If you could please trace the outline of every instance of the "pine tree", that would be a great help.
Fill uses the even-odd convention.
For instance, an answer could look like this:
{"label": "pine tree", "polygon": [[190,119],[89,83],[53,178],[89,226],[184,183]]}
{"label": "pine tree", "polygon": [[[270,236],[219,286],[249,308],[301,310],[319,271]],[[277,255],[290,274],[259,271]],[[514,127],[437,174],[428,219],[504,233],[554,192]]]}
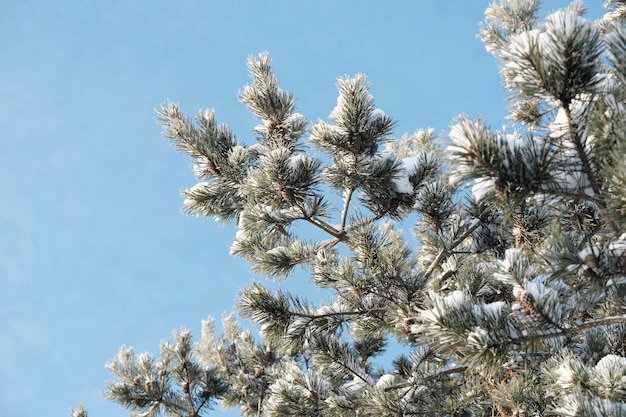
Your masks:
{"label": "pine tree", "polygon": [[[257,118],[255,145],[240,143],[228,127],[218,123],[212,110],[188,119],[174,103],[166,103],[156,112],[166,138],[192,158],[199,183],[184,192],[183,212],[238,225],[230,253],[246,260],[253,271],[275,280],[287,279],[297,267],[309,272],[312,285],[333,297],[322,304],[293,293],[254,282],[241,291],[236,308],[239,315],[255,324],[258,335],[240,325],[234,315],[223,319],[223,334],[217,334],[212,318],[204,322],[200,341],[193,345],[189,331],[176,332],[173,342],[164,342],[158,359],[123,347],[108,367],[117,380],[108,383],[107,397],[139,415],[203,416],[217,400],[224,407],[238,407],[242,416],[317,416],[340,417],[389,416],[626,416],[626,108],[626,1],[608,1],[609,13],[596,23],[586,19],[582,1],[539,20],[539,0],[502,0],[488,8],[479,36],[498,61],[505,86],[510,93],[510,126],[493,131],[482,118],[459,116],[452,125],[447,144],[441,145],[432,130],[419,130],[398,140],[391,138],[394,120],[376,107],[364,75],[338,79],[338,100],[327,121],[310,124],[297,110],[292,94],[282,90],[265,53],[247,60],[252,82],[240,92],[240,100]],[[392,341],[402,347],[390,366],[376,365]]]}

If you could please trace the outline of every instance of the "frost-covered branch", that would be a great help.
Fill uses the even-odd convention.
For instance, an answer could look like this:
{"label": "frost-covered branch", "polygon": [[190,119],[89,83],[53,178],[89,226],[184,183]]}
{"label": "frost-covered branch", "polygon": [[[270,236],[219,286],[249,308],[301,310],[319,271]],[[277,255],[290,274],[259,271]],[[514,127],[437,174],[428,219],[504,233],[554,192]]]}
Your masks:
{"label": "frost-covered branch", "polygon": [[586,321],[585,323],[566,328],[560,328],[555,331],[551,331],[543,333],[535,333],[531,335],[522,336],[511,339],[512,343],[525,343],[533,341],[556,338],[570,335],[580,333],[593,328],[610,326],[616,324],[626,324],[626,315],[607,317],[599,319]]}

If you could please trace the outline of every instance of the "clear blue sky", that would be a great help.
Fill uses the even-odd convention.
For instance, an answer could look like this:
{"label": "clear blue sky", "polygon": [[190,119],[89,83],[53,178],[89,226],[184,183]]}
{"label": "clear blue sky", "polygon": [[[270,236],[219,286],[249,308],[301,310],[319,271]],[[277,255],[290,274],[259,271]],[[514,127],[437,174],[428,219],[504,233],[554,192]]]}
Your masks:
{"label": "clear blue sky", "polygon": [[[396,135],[432,126],[443,138],[454,117],[461,113],[484,116],[496,128],[504,122],[505,102],[496,64],[475,36],[489,0],[411,1],[328,0],[256,1],[64,1],[3,1],[0,7],[0,385],[0,416],[67,416],[67,409],[84,401],[93,417],[126,417],[126,411],[100,397],[109,376],[103,367],[123,343],[139,351],[158,352],[159,342],[184,325],[199,336],[200,321],[210,315],[218,318],[231,310],[237,290],[252,278],[244,262],[227,255],[234,228],[180,215],[180,189],[196,184],[188,160],[163,141],[152,110],[168,99],[178,102],[190,116],[200,109],[215,108],[219,122],[229,123],[242,141],[249,143],[254,121],[235,95],[247,82],[246,56],[269,50],[282,87],[298,96],[299,111],[312,121],[326,117],[336,102],[335,78],[360,71],[368,76],[377,105],[398,121]],[[546,0],[544,13],[562,7],[566,1]],[[593,18],[600,16],[601,0],[588,0]]]}

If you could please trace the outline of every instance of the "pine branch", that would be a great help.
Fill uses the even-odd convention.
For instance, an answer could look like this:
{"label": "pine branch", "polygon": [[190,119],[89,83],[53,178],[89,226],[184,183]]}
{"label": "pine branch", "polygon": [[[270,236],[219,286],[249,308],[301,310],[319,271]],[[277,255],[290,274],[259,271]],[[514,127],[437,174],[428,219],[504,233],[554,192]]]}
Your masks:
{"label": "pine branch", "polygon": [[[419,379],[420,383],[426,382],[430,380],[444,376],[465,372],[470,368],[465,365],[458,365],[450,367],[438,370],[433,373],[424,376]],[[388,387],[385,388],[385,391],[391,391],[396,389],[405,388],[415,385],[415,381],[406,381],[406,382]]]}
{"label": "pine branch", "polygon": [[323,221],[313,217],[306,217],[305,220],[312,224],[316,226],[330,235],[343,242],[347,241],[346,240],[346,236],[345,232],[340,231],[336,229],[327,223]]}
{"label": "pine branch", "polygon": [[372,383],[367,371],[361,367],[355,359],[346,341],[337,338],[337,336],[331,335],[326,336],[319,334],[314,334],[310,340],[311,348],[320,355],[322,359],[329,359],[332,361],[331,366],[338,367],[368,385]]}
{"label": "pine branch", "polygon": [[468,370],[469,367],[464,365],[457,365],[459,366],[455,366],[446,368],[439,370],[434,373],[430,375],[425,377],[425,379],[430,379],[453,374],[458,373],[462,373]]}
{"label": "pine branch", "polygon": [[387,311],[387,309],[378,308],[375,308],[362,311],[342,311],[320,314],[307,314],[299,312],[290,312],[292,315],[312,319],[319,319],[336,317],[351,316],[356,316],[373,313],[381,313]]}
{"label": "pine branch", "polygon": [[615,324],[626,324],[626,315],[619,315],[621,316],[616,316],[601,318],[602,319],[591,320],[579,325],[567,328],[562,328],[558,331],[544,334],[535,334],[511,339],[511,343],[525,343],[534,341],[543,340],[579,333],[592,328],[609,326]]}

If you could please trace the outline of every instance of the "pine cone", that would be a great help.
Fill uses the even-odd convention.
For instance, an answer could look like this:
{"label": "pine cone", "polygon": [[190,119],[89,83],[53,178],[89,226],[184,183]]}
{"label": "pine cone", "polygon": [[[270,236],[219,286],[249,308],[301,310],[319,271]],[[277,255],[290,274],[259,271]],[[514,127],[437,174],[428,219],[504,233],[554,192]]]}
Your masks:
{"label": "pine cone", "polygon": [[435,214],[436,215],[432,216],[430,220],[433,230],[437,233],[440,231],[441,231],[441,219]]}
{"label": "pine cone", "polygon": [[593,319],[593,318],[590,313],[586,310],[582,310],[584,311],[579,311],[577,315],[577,319],[583,323]]}
{"label": "pine cone", "polygon": [[391,215],[395,215],[400,205],[401,201],[399,198],[396,197],[391,199],[390,204],[388,209],[388,213]]}
{"label": "pine cone", "polygon": [[591,253],[586,256],[584,262],[587,267],[594,269],[598,267],[598,259],[595,254]]}
{"label": "pine cone", "polygon": [[537,314],[538,312],[534,305],[534,300],[531,294],[527,292],[524,288],[516,294],[516,298],[520,304],[523,309],[531,314]]}
{"label": "pine cone", "polygon": [[206,169],[214,175],[218,176],[219,174],[220,176],[221,171],[219,167],[212,159],[208,158],[206,160]]}
{"label": "pine cone", "polygon": [[311,401],[316,402],[320,399],[315,391],[309,391],[308,397]]}
{"label": "pine cone", "polygon": [[577,232],[581,231],[581,226],[583,223],[583,221],[580,215],[576,210],[571,216],[570,220],[570,224],[572,229]]}
{"label": "pine cone", "polygon": [[411,330],[411,326],[413,326],[417,322],[415,318],[411,317],[407,317],[409,318],[402,318],[403,332],[404,330],[405,334],[409,335],[412,333]]}
{"label": "pine cone", "polygon": [[282,198],[292,206],[296,204],[296,201],[292,191],[281,186],[280,186],[277,191]]}
{"label": "pine cone", "polygon": [[446,280],[458,271],[451,269],[449,270],[447,270],[442,274],[440,279],[442,282]]}
{"label": "pine cone", "polygon": [[498,411],[501,417],[512,417],[512,411],[510,408],[503,405],[499,403],[495,403],[496,408]]}
{"label": "pine cone", "polygon": [[156,381],[154,380],[147,380],[144,385],[145,392],[150,395],[153,394],[157,391],[158,385]]}
{"label": "pine cone", "polygon": [[523,233],[521,227],[516,226],[516,227],[513,228],[512,233],[515,239],[515,247],[518,248],[521,246]]}
{"label": "pine cone", "polygon": [[504,186],[500,180],[499,179],[495,181],[494,186],[495,193],[498,198],[502,201],[504,201],[506,197],[506,190]]}
{"label": "pine cone", "polygon": [[273,229],[277,232],[284,236],[290,237],[288,236],[290,236],[288,232],[286,230],[283,225],[277,223],[276,225],[275,223]]}

